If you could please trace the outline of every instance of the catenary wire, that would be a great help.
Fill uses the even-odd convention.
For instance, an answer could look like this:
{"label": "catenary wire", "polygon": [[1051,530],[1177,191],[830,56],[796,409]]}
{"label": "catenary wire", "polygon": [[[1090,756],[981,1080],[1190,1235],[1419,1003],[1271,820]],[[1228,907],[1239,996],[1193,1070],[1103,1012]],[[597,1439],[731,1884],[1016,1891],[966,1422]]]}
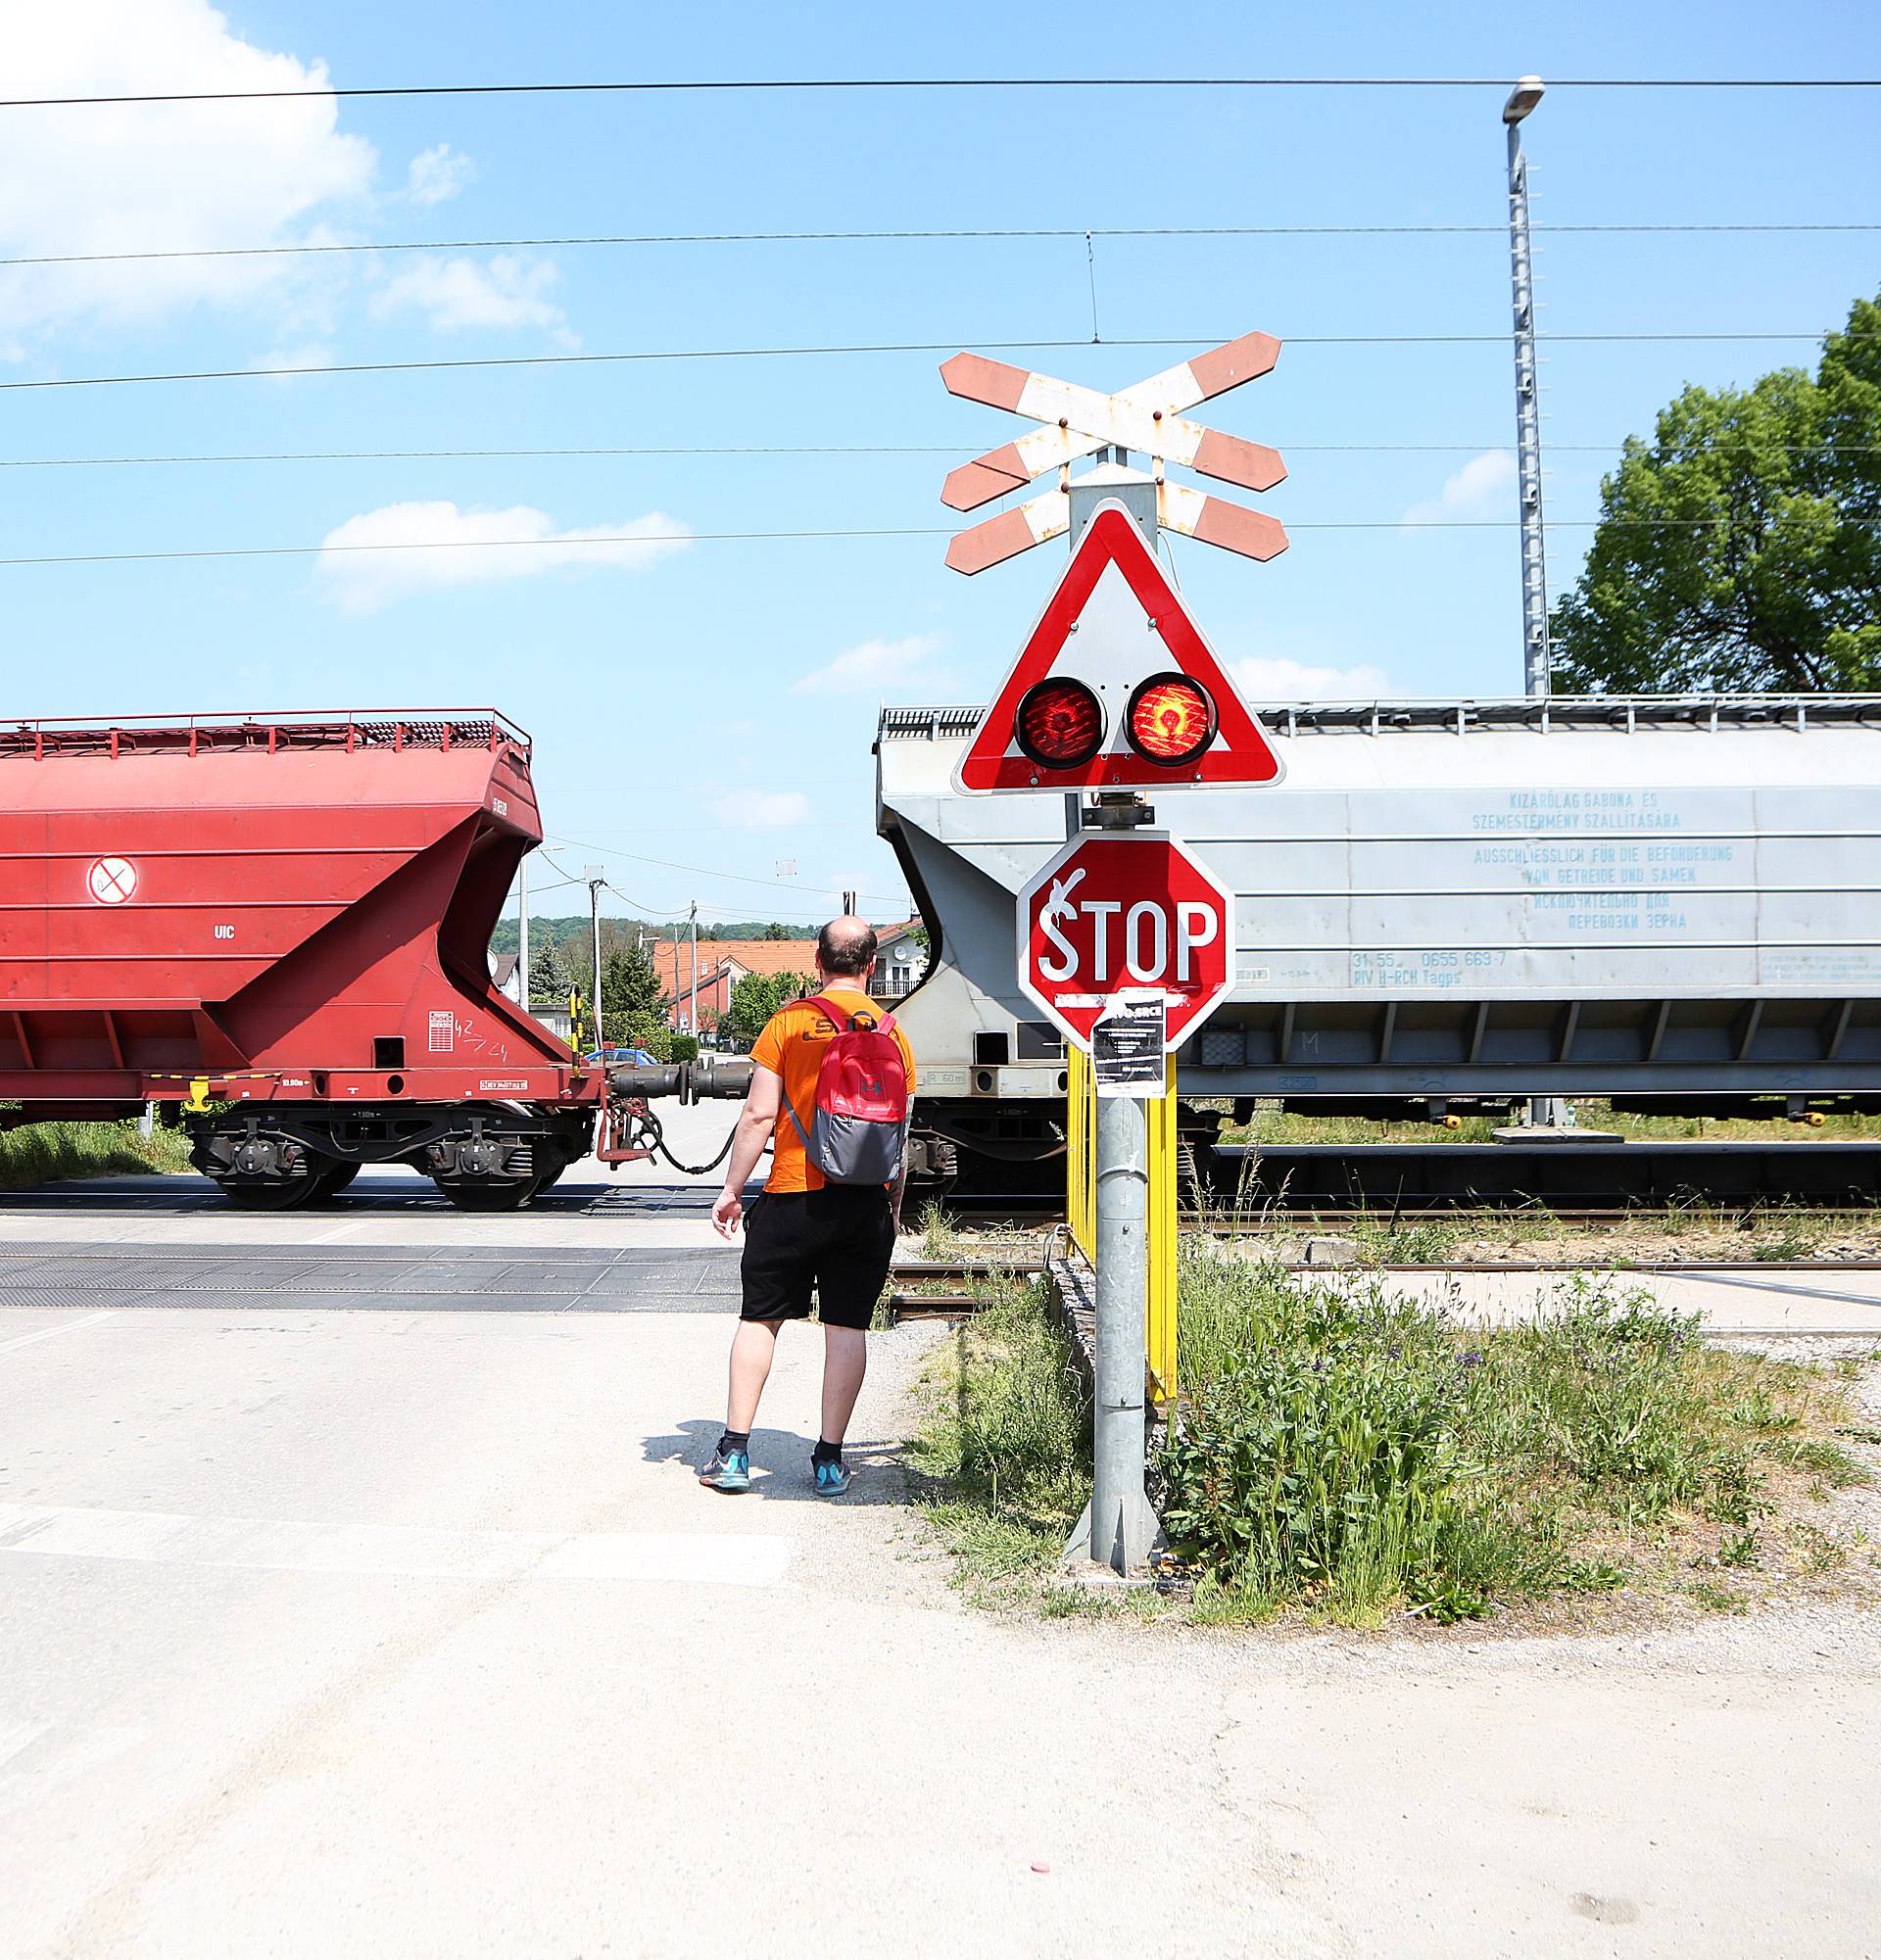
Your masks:
{"label": "catenary wire", "polygon": [[[278,257],[314,257],[370,254],[750,244],[1074,240],[1085,239],[1485,235],[1506,238],[1507,223],[1329,224],[1326,225],[971,228],[957,227],[810,231],[560,235],[383,242],[335,241],[232,247],[201,247],[0,257],[0,267],[14,267]],[[1534,235],[1807,234],[1881,232],[1881,222],[1782,221],[1666,222],[1630,223],[1537,223],[1530,227]]]}
{"label": "catenary wire", "polygon": [[[480,540],[403,541],[380,544],[309,545],[288,547],[203,548],[109,552],[2,556],[0,568],[213,559],[267,558],[458,550],[561,550],[629,546],[652,549],[705,543],[952,537],[956,527],[912,526],[835,529],[677,533],[669,536],[616,535]],[[1349,531],[1501,530],[1519,528],[1520,519],[1439,519],[1286,520],[1288,532]],[[1759,518],[1716,517],[1686,519],[1546,519],[1545,528],[1553,530],[1613,528],[1651,530],[1706,529],[1755,526]]]}
{"label": "catenary wire", "polygon": [[[1466,89],[1510,87],[1512,76],[1076,76],[770,77],[371,85],[148,93],[0,99],[0,109],[286,100],[595,94],[693,94],[1055,90],[1225,90],[1304,88]],[[1550,89],[1857,90],[1881,87],[1881,79],[1857,77],[1594,77],[1553,78]]]}
{"label": "catenary wire", "polygon": [[[0,392],[307,376],[678,361],[933,354],[973,346],[1006,352],[1084,350],[1095,345],[1112,348],[1209,347],[1224,337],[1194,334],[1181,336],[1122,337],[1095,342],[1082,338],[996,340],[957,337],[942,342],[805,345],[743,348],[613,351],[603,353],[481,357],[42,378],[0,382]],[[1732,343],[1881,338],[1862,331],[1820,328],[1809,330],[1700,330],[1621,332],[1553,332],[1534,335],[1538,344]],[[1457,333],[1453,334],[1290,335],[1283,338],[1289,346],[1506,346],[1508,333]]]}

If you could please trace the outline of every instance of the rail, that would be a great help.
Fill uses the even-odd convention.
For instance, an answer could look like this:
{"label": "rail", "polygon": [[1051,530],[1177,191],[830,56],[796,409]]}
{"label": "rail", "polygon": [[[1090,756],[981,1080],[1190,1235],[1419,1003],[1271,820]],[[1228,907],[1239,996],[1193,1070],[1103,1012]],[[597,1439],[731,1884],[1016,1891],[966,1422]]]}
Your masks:
{"label": "rail", "polygon": [[0,757],[104,756],[110,758],[162,753],[296,752],[315,749],[385,750],[515,747],[527,761],[532,751],[532,739],[519,723],[490,707],[465,708],[296,710],[273,713],[29,718],[0,725]]}

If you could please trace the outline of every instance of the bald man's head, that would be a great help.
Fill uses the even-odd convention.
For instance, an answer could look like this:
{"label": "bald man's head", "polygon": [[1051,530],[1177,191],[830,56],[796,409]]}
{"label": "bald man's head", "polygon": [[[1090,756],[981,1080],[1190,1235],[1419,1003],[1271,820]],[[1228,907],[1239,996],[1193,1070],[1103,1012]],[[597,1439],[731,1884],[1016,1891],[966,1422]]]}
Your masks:
{"label": "bald man's head", "polygon": [[878,941],[872,928],[861,918],[845,915],[831,921],[820,930],[817,941],[817,964],[824,977],[859,979],[867,975],[875,959]]}

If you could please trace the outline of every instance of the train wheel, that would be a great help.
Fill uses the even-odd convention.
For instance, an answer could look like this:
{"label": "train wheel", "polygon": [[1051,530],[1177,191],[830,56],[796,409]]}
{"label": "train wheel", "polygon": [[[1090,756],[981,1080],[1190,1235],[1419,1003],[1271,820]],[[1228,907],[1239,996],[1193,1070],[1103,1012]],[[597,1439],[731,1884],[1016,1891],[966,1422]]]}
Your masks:
{"label": "train wheel", "polygon": [[307,1201],[311,1204],[322,1204],[336,1197],[353,1182],[361,1168],[359,1161],[334,1160],[328,1163],[313,1174],[316,1188]]}
{"label": "train wheel", "polygon": [[534,1196],[544,1180],[536,1176],[512,1182],[496,1184],[441,1184],[440,1188],[457,1210],[478,1213],[501,1213],[521,1210]]}

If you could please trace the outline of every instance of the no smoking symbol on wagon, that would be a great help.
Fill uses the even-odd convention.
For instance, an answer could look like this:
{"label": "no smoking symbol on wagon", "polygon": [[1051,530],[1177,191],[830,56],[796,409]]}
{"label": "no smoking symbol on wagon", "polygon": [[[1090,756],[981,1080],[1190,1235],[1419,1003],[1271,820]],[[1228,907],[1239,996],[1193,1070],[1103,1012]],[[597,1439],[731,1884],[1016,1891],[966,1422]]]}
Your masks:
{"label": "no smoking symbol on wagon", "polygon": [[88,888],[92,897],[101,904],[116,905],[123,903],[134,894],[138,881],[137,869],[131,861],[120,856],[106,856],[95,860],[90,867],[87,879]]}

